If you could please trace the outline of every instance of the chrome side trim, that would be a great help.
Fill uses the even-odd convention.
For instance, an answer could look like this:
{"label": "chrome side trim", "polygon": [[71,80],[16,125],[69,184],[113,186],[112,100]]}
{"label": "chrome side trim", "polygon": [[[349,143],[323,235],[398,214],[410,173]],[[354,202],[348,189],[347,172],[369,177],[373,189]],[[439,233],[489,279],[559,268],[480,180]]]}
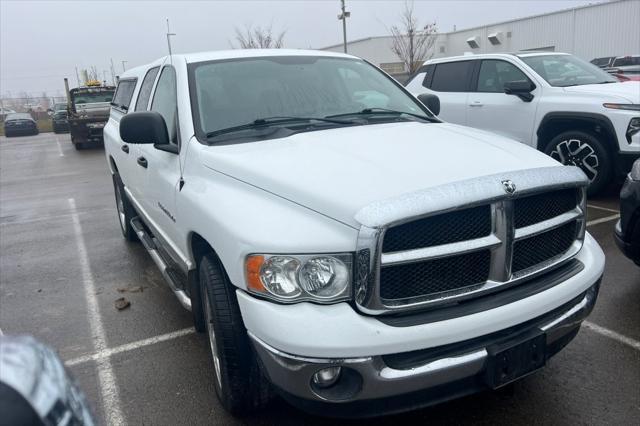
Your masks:
{"label": "chrome side trim", "polygon": [[548,231],[576,220],[583,216],[583,212],[579,207],[573,210],[550,219],[521,228],[516,229],[514,238],[516,241],[534,236]]}
{"label": "chrome side trim", "polygon": [[[372,204],[360,210],[355,217],[362,225],[359,233],[355,263],[355,301],[360,311],[373,315],[423,308],[477,296],[500,287],[512,286],[558,266],[575,256],[581,249],[585,234],[586,188],[588,180],[578,167],[558,166],[511,172],[443,185]],[[474,284],[446,292],[429,294],[406,299],[385,300],[380,297],[380,268],[467,253],[488,248],[491,252],[489,276],[487,282]],[[434,215],[475,207],[480,205],[491,205],[492,233],[486,237],[443,245],[390,253],[382,253],[382,244],[387,228]],[[565,253],[522,271],[512,272],[513,248],[515,241],[536,235],[563,225],[575,220],[578,225],[576,240]],[[575,188],[580,191],[576,209],[548,220],[518,229],[514,225],[514,199],[542,192],[550,192],[566,188]],[[513,180],[518,189],[514,194],[506,194],[502,184],[503,179]]]}
{"label": "chrome side trim", "polygon": [[413,262],[425,259],[435,259],[448,256],[462,254],[480,250],[494,248],[502,243],[494,234],[487,237],[447,244],[393,253],[382,253],[381,258],[381,266],[387,266]]}

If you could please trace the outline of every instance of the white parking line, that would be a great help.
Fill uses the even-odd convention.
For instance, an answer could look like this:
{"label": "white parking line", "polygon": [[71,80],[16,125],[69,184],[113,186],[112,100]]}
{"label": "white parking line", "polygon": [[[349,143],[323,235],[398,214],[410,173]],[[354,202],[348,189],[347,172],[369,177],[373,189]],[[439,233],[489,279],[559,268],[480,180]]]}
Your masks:
{"label": "white parking line", "polygon": [[[76,206],[75,199],[69,197],[68,202],[71,210],[75,236],[81,270],[85,296],[87,306],[90,331],[93,338],[93,345],[96,353],[104,352],[107,348],[106,335],[100,314],[100,310],[96,296],[95,286],[90,266],[87,250],[83,238],[83,232]],[[97,359],[97,369],[104,415],[107,425],[124,425],[125,423],[122,412],[118,389],[113,369],[109,357]]]}
{"label": "white parking line", "polygon": [[640,351],[640,342],[603,327],[588,321],[583,321],[583,326],[588,329],[609,338],[631,347],[636,350]]}
{"label": "white parking line", "polygon": [[56,143],[58,147],[60,157],[64,157],[64,154],[61,147],[58,137],[55,137]]}
{"label": "white parking line", "polygon": [[157,336],[122,345],[101,351],[94,354],[82,356],[70,359],[64,363],[68,366],[72,366],[91,361],[95,361],[109,357],[113,355],[141,348],[147,346],[174,339],[195,333],[195,329],[191,327]]}
{"label": "white parking line", "polygon": [[603,207],[591,204],[587,204],[587,207],[599,210],[611,212],[615,213],[619,213],[619,211],[614,209]]}
{"label": "white parking line", "polygon": [[618,214],[592,220],[587,222],[587,226],[591,226],[619,219],[620,215]]}

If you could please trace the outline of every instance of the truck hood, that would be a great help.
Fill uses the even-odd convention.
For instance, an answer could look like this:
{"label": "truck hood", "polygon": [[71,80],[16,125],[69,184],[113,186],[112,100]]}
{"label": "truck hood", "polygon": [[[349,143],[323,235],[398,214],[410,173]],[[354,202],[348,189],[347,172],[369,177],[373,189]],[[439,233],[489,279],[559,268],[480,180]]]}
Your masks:
{"label": "truck hood", "polygon": [[632,81],[627,81],[627,82],[600,84],[593,84],[567,87],[563,89],[568,92],[601,95],[605,99],[608,97],[622,98],[631,103],[637,104],[640,103],[640,82]]}
{"label": "truck hood", "polygon": [[357,211],[372,202],[443,184],[502,172],[559,165],[555,160],[523,144],[483,131],[446,123],[434,123],[402,122],[341,128],[295,134],[286,138],[224,146],[211,146],[203,150],[202,159],[205,166],[284,198],[354,227],[360,226],[354,218]]}

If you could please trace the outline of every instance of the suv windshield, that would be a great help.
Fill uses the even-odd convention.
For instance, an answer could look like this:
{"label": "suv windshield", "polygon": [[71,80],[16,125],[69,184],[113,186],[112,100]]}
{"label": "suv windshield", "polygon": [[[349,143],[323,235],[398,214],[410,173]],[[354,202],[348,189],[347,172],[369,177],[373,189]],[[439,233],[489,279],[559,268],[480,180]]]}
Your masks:
{"label": "suv windshield", "polygon": [[616,82],[617,80],[609,74],[596,66],[571,55],[539,55],[535,56],[519,57],[523,61],[551,85],[557,87],[564,87],[591,84],[598,84],[603,83]]}
{"label": "suv windshield", "polygon": [[[189,68],[190,85],[192,89],[192,107],[196,132],[202,138],[222,130],[244,125],[268,117],[326,118],[330,116],[357,115],[364,110],[382,108],[396,112],[386,114],[393,119],[398,119],[398,112],[423,116],[431,116],[418,102],[406,94],[384,74],[364,61],[346,58],[306,56],[274,56],[192,63]],[[326,126],[332,124],[318,120],[315,125]],[[374,116],[380,120],[381,113]]]}

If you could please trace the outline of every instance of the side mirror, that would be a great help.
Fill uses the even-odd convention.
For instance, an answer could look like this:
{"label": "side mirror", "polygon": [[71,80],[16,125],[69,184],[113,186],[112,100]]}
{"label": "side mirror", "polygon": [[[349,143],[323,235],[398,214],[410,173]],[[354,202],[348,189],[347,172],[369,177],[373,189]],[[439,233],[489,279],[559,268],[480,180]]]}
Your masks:
{"label": "side mirror", "polygon": [[125,142],[131,144],[142,144],[169,145],[169,137],[167,127],[164,119],[161,114],[153,111],[146,111],[144,112],[132,112],[125,115],[121,118],[119,128],[120,138]]}
{"label": "side mirror", "polygon": [[435,115],[438,116],[440,112],[440,101],[437,95],[431,94],[426,93],[418,95],[418,99]]}
{"label": "side mirror", "polygon": [[534,95],[530,93],[536,88],[532,83],[528,81],[521,81],[511,81],[504,83],[504,94],[519,96],[518,97],[525,102],[530,102],[534,99]]}

